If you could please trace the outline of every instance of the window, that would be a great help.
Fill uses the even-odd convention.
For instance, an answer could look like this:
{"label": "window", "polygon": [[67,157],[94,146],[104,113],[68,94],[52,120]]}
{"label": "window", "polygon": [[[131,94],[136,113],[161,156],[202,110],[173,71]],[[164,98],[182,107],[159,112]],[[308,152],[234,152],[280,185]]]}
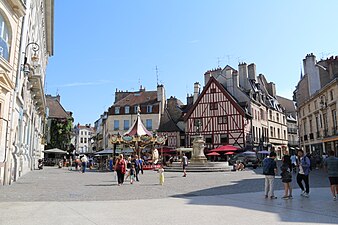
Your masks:
{"label": "window", "polygon": [[129,128],[129,120],[124,120],[124,130],[128,130]]}
{"label": "window", "polygon": [[138,112],[138,105],[135,105],[134,108],[134,113],[137,114]]}
{"label": "window", "polygon": [[130,106],[125,106],[125,114],[129,114],[130,112]]}
{"label": "window", "polygon": [[260,112],[261,120],[265,120],[264,113],[263,109],[260,109]]}
{"label": "window", "polygon": [[152,105],[148,105],[147,108],[147,113],[152,113],[153,109],[153,106]]}
{"label": "window", "polygon": [[228,144],[228,138],[227,134],[221,134],[221,144],[223,145]]}
{"label": "window", "polygon": [[336,110],[332,110],[332,118],[333,126],[334,130],[337,130],[337,121],[336,114]]}
{"label": "window", "polygon": [[278,123],[279,121],[279,113],[276,113],[276,117]]}
{"label": "window", "polygon": [[83,143],[83,138],[81,137],[80,139],[80,143]]}
{"label": "window", "polygon": [[81,131],[81,135],[83,135],[83,131]]}
{"label": "window", "polygon": [[114,130],[119,130],[119,120],[114,120]]}
{"label": "window", "polygon": [[120,114],[120,107],[115,107],[115,114]]}
{"label": "window", "polygon": [[219,116],[218,119],[218,124],[227,124],[227,117],[225,116]]}
{"label": "window", "polygon": [[87,135],[87,131],[86,132],[85,130],[84,135]]}
{"label": "window", "polygon": [[211,88],[210,91],[212,93],[216,93],[216,88]]}
{"label": "window", "polygon": [[270,126],[270,137],[274,137],[273,132],[273,128],[274,127]]}
{"label": "window", "polygon": [[277,128],[277,136],[280,140],[280,130],[281,129]]}
{"label": "window", "polygon": [[218,109],[218,105],[215,101],[215,103],[210,103],[210,110],[217,110]]}
{"label": "window", "polygon": [[284,135],[284,139],[287,139],[286,132],[285,130],[283,131]]}
{"label": "window", "polygon": [[269,110],[269,119],[272,120],[272,112],[273,111]]}
{"label": "window", "polygon": [[332,101],[334,97],[334,95],[333,90],[330,90],[330,100]]}
{"label": "window", "polygon": [[6,22],[4,18],[0,12],[0,56],[6,60],[9,61],[10,43],[10,34],[7,23]]}
{"label": "window", "polygon": [[308,113],[312,112],[311,111],[311,108],[309,103],[308,105]]}
{"label": "window", "polygon": [[315,100],[314,103],[314,109],[317,109],[317,100]]}
{"label": "window", "polygon": [[146,127],[148,130],[152,130],[152,119],[146,119]]}
{"label": "window", "polygon": [[318,115],[315,116],[316,128],[317,133],[319,130],[319,120]]}
{"label": "window", "polygon": [[312,133],[312,119],[309,119],[309,132]]}
{"label": "window", "polygon": [[87,138],[84,138],[84,143],[87,143]]}

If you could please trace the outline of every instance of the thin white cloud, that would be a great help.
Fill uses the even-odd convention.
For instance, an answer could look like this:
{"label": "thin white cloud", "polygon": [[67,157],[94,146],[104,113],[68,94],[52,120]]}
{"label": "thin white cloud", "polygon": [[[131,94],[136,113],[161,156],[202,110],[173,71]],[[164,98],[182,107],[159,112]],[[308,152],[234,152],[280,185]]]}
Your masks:
{"label": "thin white cloud", "polygon": [[77,82],[64,84],[58,85],[55,86],[62,87],[70,87],[87,86],[95,86],[107,84],[114,83],[113,81],[109,80],[98,80],[100,81],[84,82]]}
{"label": "thin white cloud", "polygon": [[199,42],[200,41],[196,39],[194,40],[189,41],[190,44],[195,44]]}

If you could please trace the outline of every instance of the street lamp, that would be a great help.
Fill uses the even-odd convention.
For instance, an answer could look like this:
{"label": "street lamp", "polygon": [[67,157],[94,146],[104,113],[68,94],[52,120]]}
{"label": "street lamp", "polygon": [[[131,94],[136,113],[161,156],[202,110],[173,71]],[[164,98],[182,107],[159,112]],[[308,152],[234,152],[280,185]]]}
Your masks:
{"label": "street lamp", "polygon": [[30,72],[30,66],[27,62],[27,50],[29,46],[32,46],[32,49],[34,53],[33,54],[31,57],[31,61],[33,62],[37,62],[39,58],[37,54],[37,51],[39,51],[39,46],[38,44],[34,42],[31,42],[27,44],[25,50],[24,55],[24,59],[23,70],[26,75],[28,75]]}

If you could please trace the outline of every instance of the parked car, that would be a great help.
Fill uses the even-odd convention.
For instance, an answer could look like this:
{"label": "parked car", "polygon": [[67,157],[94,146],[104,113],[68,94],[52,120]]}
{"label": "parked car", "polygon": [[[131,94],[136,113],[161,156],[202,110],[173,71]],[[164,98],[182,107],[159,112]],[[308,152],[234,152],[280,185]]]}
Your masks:
{"label": "parked car", "polygon": [[232,165],[236,164],[237,160],[238,161],[244,164],[245,167],[252,166],[254,169],[258,167],[259,163],[259,160],[255,152],[247,151],[246,152],[240,153],[236,155],[229,159],[229,164]]}

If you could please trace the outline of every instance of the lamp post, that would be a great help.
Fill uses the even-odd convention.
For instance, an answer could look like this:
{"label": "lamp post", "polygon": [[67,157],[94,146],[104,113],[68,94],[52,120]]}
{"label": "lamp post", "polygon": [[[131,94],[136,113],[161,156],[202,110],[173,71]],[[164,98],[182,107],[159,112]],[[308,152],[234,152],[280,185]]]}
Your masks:
{"label": "lamp post", "polygon": [[25,74],[30,72],[30,67],[28,63],[27,62],[27,50],[29,46],[32,46],[32,49],[34,53],[31,57],[31,61],[35,62],[39,59],[37,54],[37,50],[38,52],[40,47],[36,42],[31,42],[27,44],[25,49],[24,56],[23,70],[25,73]]}

